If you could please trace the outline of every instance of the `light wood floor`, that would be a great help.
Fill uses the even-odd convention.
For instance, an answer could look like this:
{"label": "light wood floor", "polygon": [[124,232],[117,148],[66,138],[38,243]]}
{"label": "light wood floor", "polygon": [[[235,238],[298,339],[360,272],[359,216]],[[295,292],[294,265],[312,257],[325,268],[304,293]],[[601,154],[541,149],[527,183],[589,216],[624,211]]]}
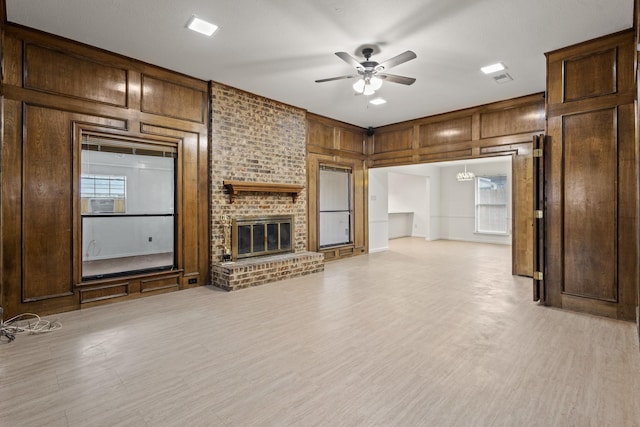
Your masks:
{"label": "light wood floor", "polygon": [[0,426],[12,426],[519,426],[640,426],[640,356],[634,324],[542,307],[531,301],[531,280],[510,275],[510,247],[406,238],[390,241],[390,251],[327,263],[324,273],[229,293],[205,287],[48,317],[61,319],[64,328],[48,335],[18,337],[13,343],[0,345]]}

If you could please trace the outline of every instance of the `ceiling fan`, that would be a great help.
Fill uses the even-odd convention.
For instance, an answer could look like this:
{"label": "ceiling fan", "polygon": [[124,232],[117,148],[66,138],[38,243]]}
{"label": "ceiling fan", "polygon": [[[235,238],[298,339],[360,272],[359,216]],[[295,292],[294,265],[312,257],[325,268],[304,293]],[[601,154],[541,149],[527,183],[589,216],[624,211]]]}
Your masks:
{"label": "ceiling fan", "polygon": [[386,70],[416,58],[417,56],[414,52],[409,50],[385,61],[381,63],[369,60],[374,50],[371,48],[363,48],[362,51],[365,61],[361,62],[346,52],[337,52],[334,54],[356,69],[357,74],[347,75],[317,80],[314,82],[319,83],[343,79],[355,78],[360,77],[353,87],[357,94],[371,95],[381,87],[383,80],[406,85],[410,85],[414,83],[416,79],[414,78],[385,73]]}

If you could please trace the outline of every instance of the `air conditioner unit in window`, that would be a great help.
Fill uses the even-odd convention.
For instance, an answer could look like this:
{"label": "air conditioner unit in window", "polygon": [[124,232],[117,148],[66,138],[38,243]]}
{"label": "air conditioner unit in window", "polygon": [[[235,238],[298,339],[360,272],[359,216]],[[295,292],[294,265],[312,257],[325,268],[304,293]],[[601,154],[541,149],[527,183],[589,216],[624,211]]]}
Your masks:
{"label": "air conditioner unit in window", "polygon": [[90,213],[115,213],[115,200],[112,198],[91,198],[90,201]]}

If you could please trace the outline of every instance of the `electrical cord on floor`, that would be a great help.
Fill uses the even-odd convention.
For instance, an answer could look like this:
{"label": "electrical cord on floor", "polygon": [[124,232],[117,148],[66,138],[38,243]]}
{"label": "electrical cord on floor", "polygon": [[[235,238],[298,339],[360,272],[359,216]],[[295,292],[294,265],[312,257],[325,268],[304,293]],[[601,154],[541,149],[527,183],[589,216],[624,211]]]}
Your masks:
{"label": "electrical cord on floor", "polygon": [[13,341],[18,334],[30,334],[28,335],[52,332],[62,328],[62,324],[57,320],[51,321],[40,318],[37,314],[31,313],[23,313],[0,323],[0,341],[5,341],[9,342]]}

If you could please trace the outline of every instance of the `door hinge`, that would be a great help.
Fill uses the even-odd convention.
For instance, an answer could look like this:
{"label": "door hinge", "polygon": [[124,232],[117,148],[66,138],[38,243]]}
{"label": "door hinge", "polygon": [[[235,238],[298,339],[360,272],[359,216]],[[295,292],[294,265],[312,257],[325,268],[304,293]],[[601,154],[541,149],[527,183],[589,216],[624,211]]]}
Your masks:
{"label": "door hinge", "polygon": [[535,210],[534,212],[534,216],[536,219],[540,219],[544,218],[544,215],[542,210]]}
{"label": "door hinge", "polygon": [[534,157],[538,158],[543,156],[543,150],[541,149],[534,149],[533,152],[533,157]]}
{"label": "door hinge", "polygon": [[538,281],[542,281],[543,279],[543,273],[538,271],[535,271],[533,274],[533,279]]}

